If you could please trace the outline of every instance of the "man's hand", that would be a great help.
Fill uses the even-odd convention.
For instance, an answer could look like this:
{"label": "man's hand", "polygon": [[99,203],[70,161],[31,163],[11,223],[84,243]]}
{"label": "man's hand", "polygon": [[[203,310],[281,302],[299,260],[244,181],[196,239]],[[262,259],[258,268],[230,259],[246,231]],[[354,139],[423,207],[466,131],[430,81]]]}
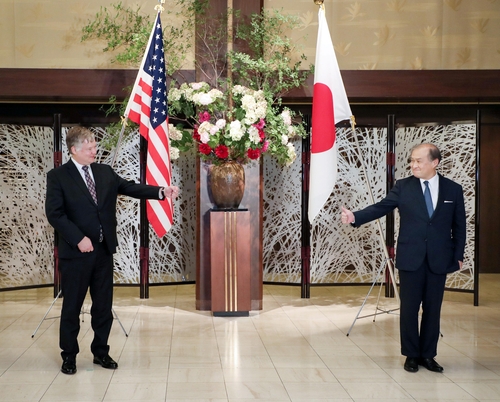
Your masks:
{"label": "man's hand", "polygon": [[179,194],[179,188],[176,186],[170,186],[168,187],[164,187],[163,190],[163,195],[164,197],[168,197],[172,199],[175,199]]}
{"label": "man's hand", "polygon": [[342,206],[341,209],[342,209],[341,216],[341,222],[344,224],[349,224],[354,222],[355,221],[354,214],[349,210]]}
{"label": "man's hand", "polygon": [[82,253],[92,252],[94,249],[91,241],[88,237],[84,237],[77,245],[79,249]]}

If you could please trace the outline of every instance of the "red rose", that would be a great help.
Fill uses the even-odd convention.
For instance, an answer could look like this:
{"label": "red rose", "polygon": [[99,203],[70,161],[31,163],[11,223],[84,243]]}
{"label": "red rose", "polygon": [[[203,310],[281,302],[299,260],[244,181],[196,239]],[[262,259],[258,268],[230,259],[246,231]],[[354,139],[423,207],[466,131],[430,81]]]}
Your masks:
{"label": "red rose", "polygon": [[197,142],[200,142],[200,136],[198,132],[198,129],[196,128],[194,128],[193,133],[193,140]]}
{"label": "red rose", "polygon": [[259,122],[259,123],[254,124],[252,125],[260,130],[264,128],[265,124],[265,123],[264,119],[261,118]]}
{"label": "red rose", "polygon": [[207,144],[203,144],[203,143],[199,145],[199,151],[201,154],[208,155],[212,152],[212,148]]}
{"label": "red rose", "polygon": [[249,149],[247,152],[249,159],[255,160],[259,158],[261,153],[259,149]]}
{"label": "red rose", "polygon": [[215,149],[215,153],[218,158],[222,159],[226,159],[229,155],[229,151],[227,146],[223,145],[218,145]]}
{"label": "red rose", "polygon": [[267,141],[264,141],[264,143],[261,149],[262,154],[263,153],[267,151],[269,145],[269,141],[265,140]]}
{"label": "red rose", "polygon": [[209,121],[211,117],[209,113],[206,111],[199,113],[199,119],[200,123],[202,123],[206,121]]}

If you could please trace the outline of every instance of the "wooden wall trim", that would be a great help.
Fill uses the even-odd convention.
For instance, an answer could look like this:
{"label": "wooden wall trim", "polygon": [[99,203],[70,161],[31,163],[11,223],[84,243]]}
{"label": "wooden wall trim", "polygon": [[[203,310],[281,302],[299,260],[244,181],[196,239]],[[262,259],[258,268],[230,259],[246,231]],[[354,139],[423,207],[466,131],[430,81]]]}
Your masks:
{"label": "wooden wall trim", "polygon": [[[500,102],[500,70],[427,70],[415,71],[400,70],[396,71],[384,70],[365,71],[345,70],[342,74],[347,94],[351,103],[379,102],[388,103],[415,102]],[[106,103],[111,95],[115,95],[120,101],[125,95],[123,89],[133,84],[138,70],[110,69],[106,70],[76,69],[0,69],[0,102],[17,102]],[[287,96],[286,101],[298,103],[311,103],[313,83],[312,77],[305,86],[292,92]],[[194,71],[186,71],[182,74],[189,79],[194,76]]]}
{"label": "wooden wall trim", "polygon": [[[341,72],[346,90],[350,103],[379,103],[422,102],[500,102],[500,70],[350,70],[345,70]],[[312,99],[313,80],[311,76],[306,85],[290,93],[287,101]]]}
{"label": "wooden wall trim", "polygon": [[[0,102],[34,102],[67,103],[107,103],[111,96],[116,96],[118,100],[123,100],[128,92],[123,90],[133,85],[137,75],[137,70],[117,69],[0,69]],[[194,71],[182,71],[178,74],[188,80],[194,80]]]}

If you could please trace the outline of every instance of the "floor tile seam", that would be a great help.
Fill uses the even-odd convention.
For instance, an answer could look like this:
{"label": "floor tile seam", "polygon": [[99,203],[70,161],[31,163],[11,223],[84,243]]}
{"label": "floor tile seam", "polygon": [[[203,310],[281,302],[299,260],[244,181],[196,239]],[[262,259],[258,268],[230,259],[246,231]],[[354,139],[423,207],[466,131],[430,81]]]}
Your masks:
{"label": "floor tile seam", "polygon": [[[491,370],[483,364],[478,361],[476,356],[476,358],[470,356],[466,356],[468,357],[477,364],[481,366],[482,368],[482,369],[486,370],[491,373],[498,376],[495,372]],[[500,377],[499,375],[499,379],[500,381]]]}
{"label": "floor tile seam", "polygon": [[[165,400],[167,400],[168,396],[168,387],[170,372],[172,361],[173,336],[174,330],[176,323],[177,307],[175,307],[175,302],[174,302],[172,322],[169,333],[168,352],[168,364],[166,377],[165,382]],[[176,299],[177,297],[177,285],[176,287]]]}
{"label": "floor tile seam", "polygon": [[[292,399],[285,386],[283,380],[280,375],[279,372],[278,368],[276,366],[274,361],[271,356],[264,340],[261,333],[257,327],[256,326],[254,321],[252,319],[252,325],[254,326],[255,330],[258,335],[261,342],[267,354],[267,356],[271,363],[279,379],[281,384],[285,390],[288,397],[291,402],[293,400]],[[227,392],[227,383],[225,380],[226,394]],[[279,309],[283,311],[283,310],[282,306],[278,304],[279,305]],[[228,399],[229,401],[229,397],[228,395]]]}
{"label": "floor tile seam", "polygon": [[217,340],[217,332],[216,327],[215,318],[212,313],[211,321],[212,323],[212,328],[215,340],[216,340],[215,345],[217,349],[217,353],[218,357],[219,367],[222,372],[224,388],[225,396],[226,396],[226,400],[229,400],[228,384],[226,380],[223,368],[223,365],[221,353],[219,344]]}
{"label": "floor tile seam", "polygon": [[[140,313],[140,308],[143,306],[138,306],[140,307],[136,310],[130,327],[125,338],[125,342],[123,342],[119,355],[118,363],[120,363],[120,359],[122,358],[123,354],[131,335],[133,335],[133,330],[137,320],[137,318]],[[110,377],[105,390],[102,400],[104,400],[111,384],[114,376],[116,372],[113,372]],[[113,323],[115,319],[114,315],[113,314]],[[119,330],[122,330],[121,326]]]}
{"label": "floor tile seam", "polygon": [[[452,381],[451,383],[432,383],[435,384],[441,384],[448,385],[452,384],[460,388],[460,390],[464,391],[465,392],[471,397],[473,401],[480,401],[480,400],[476,398],[470,393],[466,390],[461,387],[458,383]],[[410,385],[410,384],[417,385],[423,385],[420,383],[408,383],[404,382],[406,383],[400,383],[400,384],[403,388],[405,384]],[[404,388],[406,393],[407,392],[409,393],[406,388]],[[464,399],[459,399],[462,400]]]}

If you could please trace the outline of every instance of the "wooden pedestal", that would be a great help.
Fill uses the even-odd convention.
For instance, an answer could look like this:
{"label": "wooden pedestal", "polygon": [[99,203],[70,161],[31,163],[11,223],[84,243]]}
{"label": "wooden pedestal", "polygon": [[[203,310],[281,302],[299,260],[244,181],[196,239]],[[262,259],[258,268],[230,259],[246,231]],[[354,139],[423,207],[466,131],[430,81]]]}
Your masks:
{"label": "wooden pedestal", "polygon": [[[197,243],[196,290],[196,309],[207,311],[216,311],[220,308],[212,309],[213,296],[212,274],[214,275],[213,258],[221,258],[221,251],[214,251],[223,241],[223,235],[218,236],[212,241],[212,221],[213,215],[222,214],[226,211],[214,211],[211,196],[208,191],[207,178],[208,165],[198,161],[197,182]],[[249,266],[249,277],[251,306],[246,310],[261,310],[263,295],[262,242],[263,200],[262,187],[262,164],[253,164],[245,165],[246,184],[244,197],[239,209],[246,210],[249,217],[248,229],[249,233],[245,238],[247,243],[245,247],[249,247],[250,255],[247,259]],[[240,234],[238,234],[238,253],[242,251],[240,243]],[[238,301],[238,309],[242,308]],[[237,222],[241,221],[238,215]]]}
{"label": "wooden pedestal", "polygon": [[246,210],[220,211],[213,210],[210,213],[211,270],[211,309],[214,315],[225,316],[248,316],[251,309],[250,278],[250,212]]}

